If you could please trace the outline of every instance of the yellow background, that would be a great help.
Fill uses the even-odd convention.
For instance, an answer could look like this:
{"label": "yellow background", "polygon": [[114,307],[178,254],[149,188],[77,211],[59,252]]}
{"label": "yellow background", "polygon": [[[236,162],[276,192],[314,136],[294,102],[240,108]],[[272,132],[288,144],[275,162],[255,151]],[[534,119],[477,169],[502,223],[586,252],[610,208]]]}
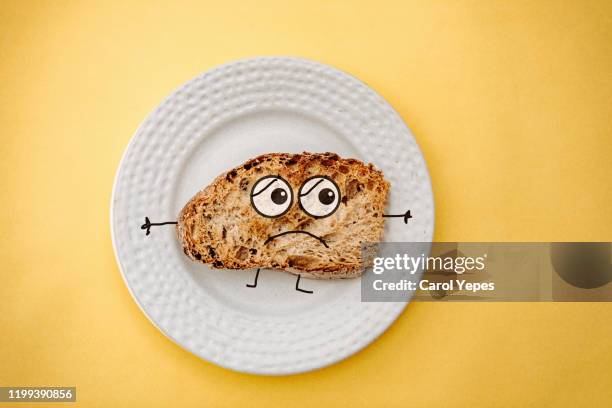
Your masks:
{"label": "yellow background", "polygon": [[347,71],[367,82],[393,105],[413,129],[430,169],[436,197],[436,240],[612,240],[612,4],[608,1],[427,1],[388,3],[302,1],[122,2],[2,2],[0,17],[0,374],[0,385],[77,385],[79,406],[373,406],[609,406],[612,400],[612,304],[413,304],[378,341],[352,358],[325,369],[292,377],[267,378],[235,373],[202,361],[170,342],[149,323],[130,296],[115,264],[109,232],[109,202],[114,175],[123,151],[141,120],[168,94],[185,81],[220,63],[256,55],[292,55],[315,59]]}

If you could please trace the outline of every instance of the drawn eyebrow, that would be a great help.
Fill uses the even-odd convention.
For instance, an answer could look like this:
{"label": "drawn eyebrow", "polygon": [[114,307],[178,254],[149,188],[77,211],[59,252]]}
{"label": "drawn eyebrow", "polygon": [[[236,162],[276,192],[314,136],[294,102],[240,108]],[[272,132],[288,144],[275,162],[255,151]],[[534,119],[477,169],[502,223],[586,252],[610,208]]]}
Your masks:
{"label": "drawn eyebrow", "polygon": [[275,178],[264,187],[256,193],[251,193],[251,197],[254,197],[260,194],[272,185],[274,182],[278,181],[278,178]]}
{"label": "drawn eyebrow", "polygon": [[308,195],[315,187],[325,180],[326,179],[322,178],[318,181],[310,188],[304,193],[298,195],[301,196],[299,197]]}

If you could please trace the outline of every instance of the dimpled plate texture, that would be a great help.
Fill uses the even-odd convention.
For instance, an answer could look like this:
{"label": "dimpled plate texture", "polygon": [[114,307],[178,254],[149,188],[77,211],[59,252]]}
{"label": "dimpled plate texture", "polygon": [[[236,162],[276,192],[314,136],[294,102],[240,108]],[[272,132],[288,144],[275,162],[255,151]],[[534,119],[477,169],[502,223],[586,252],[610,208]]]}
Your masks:
{"label": "dimpled plate texture", "polygon": [[358,351],[375,339],[396,319],[408,302],[384,303],[361,303],[360,279],[328,281],[301,280],[299,287],[315,291],[308,295],[295,290],[295,276],[283,272],[262,270],[256,289],[245,286],[253,282],[255,271],[219,271],[192,262],[182,253],[173,225],[153,227],[148,237],[140,227],[147,215],[153,222],[174,221],[188,199],[212,181],[218,174],[256,155],[269,152],[333,151],[345,157],[356,157],[381,168],[392,186],[386,213],[402,213],[411,208],[413,217],[406,226],[399,218],[386,219],[385,241],[431,241],[433,234],[433,199],[430,181],[424,160],[412,134],[395,111],[374,91],[353,77],[327,65],[297,58],[265,57],[233,62],[208,71],[182,86],[158,106],[140,126],[125,152],[116,176],[111,206],[111,227],[114,250],[125,282],[137,303],[151,322],[176,343],[200,357],[221,366],[243,372],[273,375],[299,373],[332,364]]}

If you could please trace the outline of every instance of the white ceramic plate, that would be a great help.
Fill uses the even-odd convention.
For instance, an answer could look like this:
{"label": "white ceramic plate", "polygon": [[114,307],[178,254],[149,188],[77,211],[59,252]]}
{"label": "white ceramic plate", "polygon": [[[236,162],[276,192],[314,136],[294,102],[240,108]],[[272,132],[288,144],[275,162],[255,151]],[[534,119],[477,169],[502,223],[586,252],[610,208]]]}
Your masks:
{"label": "white ceramic plate", "polygon": [[244,372],[276,375],[303,372],[332,364],[360,350],[380,335],[400,314],[407,303],[364,303],[360,301],[360,279],[329,281],[302,280],[299,286],[315,292],[309,295],[295,290],[295,276],[281,272],[262,270],[256,289],[245,287],[254,280],[255,270],[237,271],[212,270],[205,266],[191,262],[181,251],[173,225],[153,228],[148,237],[140,227],[146,215],[153,222],[174,221],[185,203],[219,174],[257,155],[270,152],[329,151],[373,163],[383,170],[392,187],[387,211],[400,214],[411,208],[413,217],[407,226],[398,219],[387,219],[384,241],[430,241],[433,235],[433,201],[430,181],[424,160],[412,134],[394,110],[374,91],[353,77],[326,65],[297,58],[255,58],[227,64],[202,74],[179,88],[149,115],[134,135],[124,155],[116,176],[111,207],[111,225],[114,250],[125,281],[134,298],[151,322],[176,343],[202,358],[225,367]]}

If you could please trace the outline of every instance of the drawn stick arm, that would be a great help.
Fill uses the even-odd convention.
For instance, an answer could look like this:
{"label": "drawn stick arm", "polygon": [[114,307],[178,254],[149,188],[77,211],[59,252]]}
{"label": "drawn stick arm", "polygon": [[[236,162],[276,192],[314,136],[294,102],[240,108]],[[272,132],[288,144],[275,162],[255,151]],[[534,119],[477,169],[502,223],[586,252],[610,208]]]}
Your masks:
{"label": "drawn stick arm", "polygon": [[148,217],[145,217],[145,223],[141,225],[141,230],[146,230],[146,233],[147,237],[150,233],[150,230],[152,226],[158,226],[174,224],[175,225],[179,222],[173,221],[157,223],[151,223]]}
{"label": "drawn stick arm", "polygon": [[383,214],[383,217],[388,218],[403,218],[404,223],[407,224],[409,219],[413,218],[411,214],[411,210],[407,210],[404,214]]}

